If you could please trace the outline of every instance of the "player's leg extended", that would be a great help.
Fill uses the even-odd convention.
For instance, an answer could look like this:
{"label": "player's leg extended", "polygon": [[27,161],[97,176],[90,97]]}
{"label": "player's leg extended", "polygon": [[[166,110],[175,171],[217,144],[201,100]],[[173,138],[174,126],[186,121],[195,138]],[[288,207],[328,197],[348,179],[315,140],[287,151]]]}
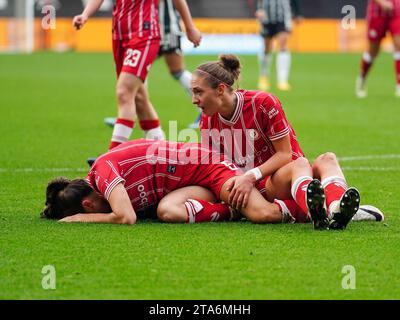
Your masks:
{"label": "player's leg extended", "polygon": [[128,141],[133,129],[134,124],[134,120],[136,116],[135,96],[139,88],[142,83],[141,79],[134,75],[126,72],[121,72],[118,78],[116,89],[116,93],[118,108],[118,117],[114,126],[111,142],[109,149],[113,148],[124,142]]}
{"label": "player's leg extended", "polygon": [[272,57],[272,38],[268,37],[267,35],[263,36],[264,43],[264,47],[263,51],[259,53],[259,79],[258,86],[259,90],[267,91],[270,90],[270,68]]}
{"label": "player's leg extended", "polygon": [[145,84],[141,83],[136,94],[135,99],[137,114],[139,119],[139,123],[141,128],[145,133],[145,138],[150,139],[164,140],[165,136],[162,130],[160,125],[160,121],[157,113],[149,98],[148,91]]}
{"label": "player's leg extended", "polygon": [[324,188],[326,196],[326,206],[329,214],[332,220],[330,226],[331,229],[344,229],[357,211],[360,203],[360,195],[356,188],[348,188],[347,183],[335,154],[330,152],[328,152],[321,155],[314,161],[313,168],[314,177],[319,177]]}
{"label": "player's leg extended", "polygon": [[158,206],[157,211],[158,218],[164,222],[181,223],[191,223],[217,221],[226,221],[231,219],[231,210],[226,204],[216,203],[216,199],[212,192],[205,188],[198,186],[189,186],[178,189],[171,192],[161,200]]}
{"label": "player's leg extended", "polygon": [[276,62],[277,72],[278,85],[277,86],[279,90],[287,91],[290,90],[289,80],[289,76],[291,64],[291,55],[288,49],[288,41],[290,33],[286,31],[282,31],[277,34],[277,38],[279,49]]}

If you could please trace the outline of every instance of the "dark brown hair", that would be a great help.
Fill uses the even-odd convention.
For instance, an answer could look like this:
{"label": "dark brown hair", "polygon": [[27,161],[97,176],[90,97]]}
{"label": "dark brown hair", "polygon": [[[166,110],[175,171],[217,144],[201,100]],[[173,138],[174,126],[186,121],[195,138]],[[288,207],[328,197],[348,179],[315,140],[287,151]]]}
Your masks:
{"label": "dark brown hair", "polygon": [[94,190],[85,180],[81,179],[70,180],[66,178],[60,177],[49,182],[46,191],[46,198],[45,207],[41,214],[41,218],[54,219],[61,219],[67,216],[73,215],[77,213],[83,213],[84,209],[82,206],[82,199],[91,194]]}
{"label": "dark brown hair", "polygon": [[234,85],[235,81],[239,78],[241,66],[239,59],[236,55],[230,54],[223,54],[219,56],[219,61],[209,62],[202,64],[197,68],[196,73],[200,75],[206,79],[211,88],[216,89],[219,84],[223,83],[231,87]]}

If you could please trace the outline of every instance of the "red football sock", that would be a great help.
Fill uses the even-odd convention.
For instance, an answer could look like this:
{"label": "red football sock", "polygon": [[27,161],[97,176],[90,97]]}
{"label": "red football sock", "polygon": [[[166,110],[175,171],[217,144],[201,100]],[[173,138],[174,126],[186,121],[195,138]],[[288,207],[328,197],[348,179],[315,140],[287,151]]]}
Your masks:
{"label": "red football sock", "polygon": [[400,51],[396,52],[394,54],[395,69],[396,75],[397,85],[400,85]]}
{"label": "red football sock", "polygon": [[281,200],[275,199],[274,202],[275,203],[279,206],[281,212],[284,217],[288,215],[289,215],[289,219],[283,219],[283,222],[288,222],[305,223],[310,221],[310,217],[309,217],[308,213],[304,213],[303,211],[297,204],[294,200]]}
{"label": "red football sock", "polygon": [[118,118],[115,123],[112,136],[110,145],[109,146],[109,150],[110,150],[124,142],[128,141],[129,138],[132,132],[134,125],[134,121],[120,118]]}
{"label": "red football sock", "polygon": [[231,219],[231,214],[229,206],[226,204],[218,203],[214,204],[203,200],[195,199],[189,199],[184,203],[187,211],[188,217],[187,223],[191,223],[223,221],[227,221]]}
{"label": "red football sock", "polygon": [[363,57],[361,61],[361,77],[364,79],[367,75],[372,65],[372,61],[373,62],[371,57],[368,53],[364,53]]}
{"label": "red football sock", "polygon": [[324,188],[325,192],[326,200],[326,206],[328,210],[329,214],[331,212],[330,208],[332,203],[335,201],[339,201],[342,196],[347,189],[348,187],[346,182],[344,178],[337,176],[333,176],[323,180],[321,183]]}
{"label": "red football sock", "polygon": [[306,197],[307,187],[309,183],[313,180],[312,177],[307,176],[304,176],[297,178],[293,183],[291,191],[293,199],[294,199],[304,214],[308,215],[308,207],[306,201]]}
{"label": "red football sock", "polygon": [[152,129],[157,128],[160,126],[160,120],[158,119],[154,120],[140,120],[139,123],[140,126],[143,131],[147,131]]}

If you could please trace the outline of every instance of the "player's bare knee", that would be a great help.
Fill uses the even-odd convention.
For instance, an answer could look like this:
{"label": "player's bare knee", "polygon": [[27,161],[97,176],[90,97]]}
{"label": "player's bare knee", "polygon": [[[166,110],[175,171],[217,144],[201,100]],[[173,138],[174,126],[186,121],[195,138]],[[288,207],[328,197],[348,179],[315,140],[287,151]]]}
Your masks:
{"label": "player's bare knee", "polygon": [[116,92],[116,94],[119,105],[124,105],[128,103],[128,102],[132,100],[132,93],[131,89],[127,86],[123,84],[119,85],[117,85]]}
{"label": "player's bare knee", "polygon": [[293,161],[293,167],[298,168],[310,168],[310,164],[308,159],[303,157],[300,157]]}
{"label": "player's bare knee", "polygon": [[160,202],[160,203],[157,208],[157,217],[162,221],[170,223],[183,222],[183,220],[180,214],[179,213],[181,212],[181,208],[179,206],[175,205],[168,201],[164,201],[166,202]]}
{"label": "player's bare knee", "polygon": [[257,208],[256,212],[249,217],[248,218],[251,222],[256,223],[264,224],[265,223],[276,223],[281,221],[281,213],[277,210],[272,209],[274,208],[269,208],[259,207],[261,208]]}
{"label": "player's bare knee", "polygon": [[325,163],[332,162],[337,162],[337,158],[335,153],[331,152],[327,152],[318,156],[314,163],[318,163],[321,162]]}

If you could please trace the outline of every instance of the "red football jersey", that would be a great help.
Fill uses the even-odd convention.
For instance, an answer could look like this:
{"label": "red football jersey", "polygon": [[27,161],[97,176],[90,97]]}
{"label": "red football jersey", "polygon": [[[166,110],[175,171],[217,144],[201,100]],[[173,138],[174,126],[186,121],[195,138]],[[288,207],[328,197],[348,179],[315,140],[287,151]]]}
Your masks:
{"label": "red football jersey", "polygon": [[241,173],[235,165],[223,159],[221,155],[209,149],[203,148],[200,144],[139,139],[122,144],[99,157],[93,165],[86,178],[89,183],[108,200],[111,192],[118,183],[123,183],[128,194],[135,211],[142,211],[150,207],[154,208],[163,197],[169,192],[185,186],[197,185],[205,187],[214,193],[218,199],[222,186],[229,178]]}
{"label": "red football jersey", "polygon": [[112,31],[114,40],[124,40],[136,38],[145,38],[152,39],[160,37],[158,11],[158,0],[115,0],[113,14]]}
{"label": "red football jersey", "polygon": [[272,144],[273,141],[283,137],[289,134],[292,151],[292,158],[296,159],[304,155],[300,147],[293,129],[287,120],[279,100],[273,95],[260,91],[256,91],[236,90],[235,94],[237,98],[237,104],[236,109],[231,119],[227,120],[217,113],[210,117],[203,114],[200,124],[202,144],[207,144],[222,153],[233,161],[239,166],[249,170],[264,163],[275,154],[275,150]]}
{"label": "red football jersey", "polygon": [[390,16],[395,17],[399,17],[400,15],[400,0],[388,0],[392,2],[393,6],[393,10],[391,13],[387,12],[384,12],[379,4],[373,0],[369,0],[367,8],[367,20],[378,17],[386,17]]}

